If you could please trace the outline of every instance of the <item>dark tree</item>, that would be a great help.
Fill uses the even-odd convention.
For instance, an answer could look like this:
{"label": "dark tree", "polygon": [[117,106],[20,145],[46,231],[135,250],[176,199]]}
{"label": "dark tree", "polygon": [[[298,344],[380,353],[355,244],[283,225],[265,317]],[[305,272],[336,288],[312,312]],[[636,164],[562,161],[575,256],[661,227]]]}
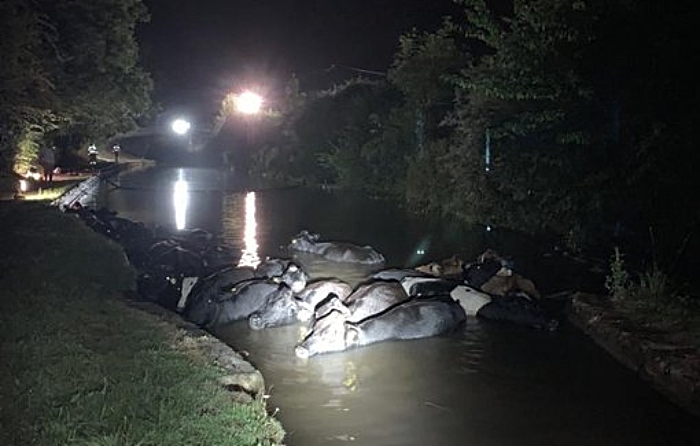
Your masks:
{"label": "dark tree", "polygon": [[136,119],[150,107],[151,79],[139,66],[138,46],[133,35],[138,23],[148,20],[147,10],[141,0],[68,0],[64,1],[40,0],[29,2],[18,0],[6,0],[0,6],[4,23],[1,53],[3,58],[0,70],[0,116],[3,134],[9,135],[0,148],[6,159],[14,159],[17,155],[20,161],[27,162],[35,155],[37,147],[49,139],[65,138],[76,144],[89,139],[97,141],[133,127]]}

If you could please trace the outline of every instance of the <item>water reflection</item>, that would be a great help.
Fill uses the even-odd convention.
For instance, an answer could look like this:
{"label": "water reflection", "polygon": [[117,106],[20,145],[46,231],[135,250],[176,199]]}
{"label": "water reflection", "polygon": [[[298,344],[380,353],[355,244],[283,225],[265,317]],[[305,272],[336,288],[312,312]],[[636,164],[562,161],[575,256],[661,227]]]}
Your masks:
{"label": "water reflection", "polygon": [[259,247],[256,236],[257,225],[256,216],[255,192],[248,192],[245,199],[245,208],[244,231],[243,239],[244,245],[241,258],[238,265],[239,267],[244,266],[250,266],[254,268],[260,263],[260,258],[258,252]]}
{"label": "water reflection", "polygon": [[217,334],[237,347],[250,352],[250,360],[262,371],[271,394],[270,405],[289,432],[284,443],[293,446],[327,446],[349,442],[365,445],[413,445],[436,444],[450,446],[473,445],[477,446],[565,444],[575,446],[602,444],[625,446],[690,445],[698,429],[691,426],[692,418],[672,407],[604,353],[575,332],[552,334],[479,322],[471,317],[463,330],[446,336],[408,341],[387,342],[339,353],[321,355],[304,360],[294,357],[293,346],[300,336],[299,325],[252,332],[245,323],[222,327]]}
{"label": "water reflection", "polygon": [[184,178],[184,173],[183,169],[178,169],[178,178],[174,184],[173,191],[173,199],[175,218],[175,226],[178,231],[186,228],[187,218],[187,211],[189,203],[189,188],[188,183]]}
{"label": "water reflection", "polygon": [[[336,354],[320,355],[304,361],[294,355],[294,346],[305,336],[304,327],[298,325],[255,331],[244,322],[220,328],[218,336],[238,350],[248,351],[251,362],[262,371],[270,396],[270,410],[279,409],[279,418],[288,433],[285,443],[290,446],[330,446],[340,444],[409,446],[431,444],[444,446],[549,445],[683,446],[696,444],[700,434],[698,421],[674,407],[579,332],[566,324],[554,334],[495,324],[483,324],[471,318],[463,329],[450,335],[412,341],[386,342]],[[514,257],[519,271],[533,279],[545,294],[571,288],[588,290],[591,283],[602,289],[602,279],[584,274],[577,265],[568,266],[557,254],[543,252],[545,244],[516,237],[497,228],[464,229],[456,222],[427,223],[383,202],[299,189],[258,192],[253,199],[244,193],[211,193],[212,172],[185,170],[190,197],[187,216],[190,227],[205,227],[217,233],[234,249],[270,256],[287,255],[280,250],[299,229],[311,228],[329,239],[344,239],[374,246],[386,256],[389,266],[409,266],[458,254],[472,260],[489,247]],[[137,176],[136,187],[117,189],[110,196],[112,208],[133,219],[162,224],[172,222],[171,188],[177,176],[170,170]],[[362,266],[347,266],[301,257],[312,277],[338,277],[352,283],[367,276]]]}
{"label": "water reflection", "polygon": [[[478,344],[479,326],[472,325],[454,336],[399,342],[380,343],[369,347],[304,359],[294,357],[293,346],[303,335],[303,326],[291,326],[253,332],[244,324],[234,324],[220,329],[217,335],[223,339],[234,340],[236,345],[250,351],[252,361],[262,370],[269,385],[273,405],[279,405],[279,415],[284,425],[289,428],[287,445],[327,445],[350,441],[369,445],[380,444],[413,445],[433,441],[437,444],[461,444],[468,433],[466,415],[481,403],[481,398],[474,397],[464,400],[464,395],[474,395],[475,391],[463,392],[473,384],[482,353]],[[455,343],[455,337],[464,341]]]}

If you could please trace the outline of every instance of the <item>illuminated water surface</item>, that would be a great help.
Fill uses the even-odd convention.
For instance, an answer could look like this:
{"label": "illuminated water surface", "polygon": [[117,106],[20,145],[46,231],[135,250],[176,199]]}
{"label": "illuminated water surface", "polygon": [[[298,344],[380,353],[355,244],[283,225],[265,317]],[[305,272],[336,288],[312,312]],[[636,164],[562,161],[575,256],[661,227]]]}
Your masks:
{"label": "illuminated water surface", "polygon": [[[303,326],[292,326],[252,332],[244,322],[220,329],[217,335],[237,349],[249,352],[250,361],[263,372],[270,395],[269,405],[288,431],[287,446],[354,445],[468,445],[472,446],[573,445],[697,445],[700,434],[697,419],[676,408],[566,323],[558,332],[547,333],[470,319],[464,328],[448,336],[412,341],[382,343],[351,351],[300,360],[293,355],[293,346],[305,333]],[[385,255],[390,266],[409,266],[458,254],[472,259],[488,246],[513,256],[520,271],[534,280],[545,294],[600,285],[598,278],[567,264],[542,245],[501,231],[478,228],[465,229],[448,222],[436,225],[408,215],[390,203],[325,192],[298,190],[260,191],[225,191],[219,173],[204,169],[185,169],[182,173],[189,184],[185,226],[209,229],[242,254],[240,264],[254,264],[267,256],[284,257],[287,242],[303,228],[320,233],[325,239],[341,239],[374,246]],[[177,169],[164,170],[121,178],[123,188],[106,194],[105,203],[127,217],[151,224],[175,225],[179,220],[173,208],[173,185],[180,177]],[[340,277],[356,284],[368,273],[363,268],[342,266],[302,258],[312,277]]]}

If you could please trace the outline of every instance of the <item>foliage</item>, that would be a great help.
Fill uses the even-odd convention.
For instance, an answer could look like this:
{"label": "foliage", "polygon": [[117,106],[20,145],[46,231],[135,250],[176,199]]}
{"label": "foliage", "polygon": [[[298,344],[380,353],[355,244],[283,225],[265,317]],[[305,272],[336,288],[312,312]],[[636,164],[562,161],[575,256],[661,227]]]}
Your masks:
{"label": "foliage", "polygon": [[[490,171],[486,199],[498,201],[488,218],[495,223],[531,232],[550,231],[564,235],[580,222],[587,224],[589,217],[597,215],[602,197],[594,195],[606,179],[605,172],[597,162],[603,145],[597,130],[601,127],[592,117],[597,116],[597,107],[591,87],[577,70],[582,49],[593,39],[588,30],[591,26],[584,7],[575,3],[552,0],[529,2],[515,2],[512,16],[501,18],[494,17],[483,1],[462,1],[467,16],[465,21],[457,26],[468,40],[473,40],[486,48],[483,55],[472,68],[463,71],[458,81],[461,92],[456,116],[460,133],[473,132],[479,128],[489,139],[493,167]],[[485,147],[486,136],[469,139],[464,142]],[[472,146],[471,153],[484,152]]]}
{"label": "foliage", "polygon": [[388,80],[403,93],[404,100],[403,104],[396,104],[397,108],[404,109],[406,118],[411,119],[409,111],[413,113],[415,149],[422,150],[425,143],[435,139],[447,136],[446,131],[440,132],[440,127],[445,125],[445,117],[452,109],[454,98],[454,77],[463,67],[468,66],[471,60],[469,52],[463,51],[449,26],[434,33],[420,32],[414,31],[400,37],[398,50],[388,73]]}
{"label": "foliage", "polygon": [[659,269],[657,265],[653,265],[651,269],[643,273],[640,277],[639,285],[636,291],[637,293],[637,297],[642,300],[659,302],[663,299],[673,295],[670,282],[668,277],[664,272]]}
{"label": "foliage", "polygon": [[[134,126],[136,118],[150,107],[151,80],[138,64],[138,48],[134,35],[136,24],[149,19],[142,0],[102,0],[98,2],[79,0],[56,2],[48,0],[25,1],[9,0],[2,2],[0,8],[4,21],[0,46],[1,61],[0,66],[0,132],[4,135],[0,143],[0,152],[5,160],[4,167],[10,168],[21,141],[31,132],[31,144],[60,143],[68,139],[73,142],[102,139]],[[25,163],[34,154],[30,152],[19,153]]]}
{"label": "foliage", "polygon": [[267,414],[263,400],[237,401],[217,382],[224,372],[211,364],[203,354],[189,348],[179,331],[149,314],[129,307],[119,299],[121,291],[135,288],[134,273],[125,262],[121,248],[86,228],[79,220],[52,208],[34,203],[0,203],[1,239],[5,251],[0,264],[5,273],[0,279],[0,333],[2,337],[0,371],[0,443],[47,445],[70,444],[146,444],[269,445],[281,443],[283,432],[278,422]]}
{"label": "foliage", "polygon": [[386,175],[379,169],[367,169],[368,159],[378,156],[374,150],[366,147],[385,124],[396,92],[385,83],[354,79],[344,84],[304,98],[294,103],[287,113],[286,122],[283,126],[285,141],[280,143],[273,149],[268,147],[268,153],[276,152],[274,156],[287,162],[276,162],[268,156],[265,162],[268,166],[275,166],[282,171],[281,175],[293,181],[302,181],[308,184],[332,184],[352,188],[361,188],[365,184],[381,183]]}
{"label": "foliage", "polygon": [[450,173],[452,169],[446,169],[450,147],[446,139],[428,144],[425,149],[409,160],[406,175],[405,195],[408,207],[418,213],[438,215],[444,212],[444,205],[450,202],[449,194],[453,189],[445,186],[450,183]]}
{"label": "foliage", "polygon": [[610,272],[606,277],[605,286],[616,308],[626,314],[629,318],[646,326],[653,326],[658,329],[671,330],[683,330],[691,332],[695,337],[700,336],[700,319],[698,315],[698,301],[681,292],[674,284],[669,275],[654,262],[651,266],[633,278],[619,248],[616,246],[610,262]]}
{"label": "foliage", "polygon": [[[3,26],[0,26],[0,161],[0,168],[7,171],[13,168],[15,163],[14,155],[23,132],[28,132],[24,125],[25,122],[35,123],[41,115],[39,94],[30,95],[32,91],[41,93],[52,87],[41,62],[39,53],[42,43],[42,36],[44,25],[40,16],[28,3],[21,0],[8,0],[0,3],[0,14],[3,18]],[[22,159],[21,166],[26,168],[27,161]]]}
{"label": "foliage", "polygon": [[388,75],[389,80],[403,93],[403,103],[396,104],[392,114],[395,132],[400,138],[394,137],[394,147],[398,143],[402,144],[405,164],[392,172],[397,173],[395,190],[399,196],[403,196],[410,208],[423,213],[445,213],[445,206],[450,200],[450,195],[453,191],[451,179],[455,170],[449,159],[450,145],[453,141],[449,139],[452,131],[448,117],[453,110],[455,85],[454,78],[464,66],[468,66],[471,60],[469,52],[463,51],[450,28],[446,27],[434,33],[421,33],[414,31],[401,37],[399,47]]}
{"label": "foliage", "polygon": [[397,99],[396,91],[384,82],[371,83],[361,92],[344,91],[342,95],[349,94],[354,95],[343,114],[344,125],[333,140],[329,140],[331,150],[318,156],[321,164],[330,168],[337,185],[344,188],[374,192],[390,192],[392,183],[403,164],[403,155],[402,148],[391,144],[397,136],[395,123],[391,122],[391,106]]}
{"label": "foliage", "polygon": [[[407,167],[417,159],[421,162],[430,161],[422,152],[432,142],[449,134],[443,123],[452,106],[454,89],[450,75],[456,74],[464,62],[464,56],[449,33],[430,34],[413,32],[401,37],[400,48],[385,81],[370,81],[358,78],[329,90],[307,96],[303,103],[297,102],[298,107],[287,111],[286,141],[266,151],[275,157],[261,156],[258,164],[277,167],[285,173],[278,175],[309,184],[327,184],[366,191],[375,194],[405,196]],[[274,162],[274,158],[283,159],[286,163]]]}
{"label": "foliage", "polygon": [[22,130],[17,141],[18,151],[14,161],[13,171],[23,174],[28,171],[29,168],[35,164],[34,161],[38,156],[40,143],[43,133],[40,128],[33,126],[28,126]]}
{"label": "foliage", "polygon": [[618,247],[615,247],[614,254],[611,259],[610,266],[610,274],[606,276],[605,287],[614,301],[622,301],[626,299],[630,293],[630,287],[631,287],[629,275],[626,268],[623,256]]}
{"label": "foliage", "polygon": [[276,182],[297,182],[299,178],[290,171],[289,166],[297,164],[295,158],[299,149],[299,142],[295,130],[295,123],[305,111],[308,100],[307,94],[300,90],[299,79],[295,76],[291,76],[286,83],[284,96],[280,103],[280,113],[275,118],[270,140],[256,151],[251,162],[250,172],[253,176]]}
{"label": "foliage", "polygon": [[686,220],[685,211],[697,208],[697,140],[696,69],[687,65],[698,46],[685,11],[687,0],[661,7],[650,0],[631,2],[624,0],[517,0],[503,4],[479,0],[458,0],[464,14],[450,18],[435,32],[414,31],[402,36],[384,87],[350,83],[308,98],[288,122],[287,143],[279,143],[265,164],[275,166],[287,177],[312,184],[324,183],[402,197],[413,210],[458,218],[469,223],[489,223],[533,233],[550,233],[560,237],[569,249],[580,251],[603,240],[603,228],[620,222],[623,227]]}

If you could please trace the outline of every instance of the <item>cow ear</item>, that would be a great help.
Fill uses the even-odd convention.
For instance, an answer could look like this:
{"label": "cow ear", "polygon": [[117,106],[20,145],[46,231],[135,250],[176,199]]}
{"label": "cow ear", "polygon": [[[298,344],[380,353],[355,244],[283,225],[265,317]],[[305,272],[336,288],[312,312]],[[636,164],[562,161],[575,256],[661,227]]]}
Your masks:
{"label": "cow ear", "polygon": [[331,308],[332,308],[339,311],[344,317],[348,317],[351,315],[351,311],[342,301],[337,295],[333,294],[333,296],[330,300]]}
{"label": "cow ear", "polygon": [[349,317],[351,313],[347,307],[340,299],[336,294],[330,292],[329,296],[316,306],[315,311],[320,314],[328,314],[334,311],[338,312],[341,315],[345,318]]}
{"label": "cow ear", "polygon": [[345,327],[345,342],[346,348],[356,346],[359,342],[360,335],[359,330],[354,324],[346,322],[344,325]]}

